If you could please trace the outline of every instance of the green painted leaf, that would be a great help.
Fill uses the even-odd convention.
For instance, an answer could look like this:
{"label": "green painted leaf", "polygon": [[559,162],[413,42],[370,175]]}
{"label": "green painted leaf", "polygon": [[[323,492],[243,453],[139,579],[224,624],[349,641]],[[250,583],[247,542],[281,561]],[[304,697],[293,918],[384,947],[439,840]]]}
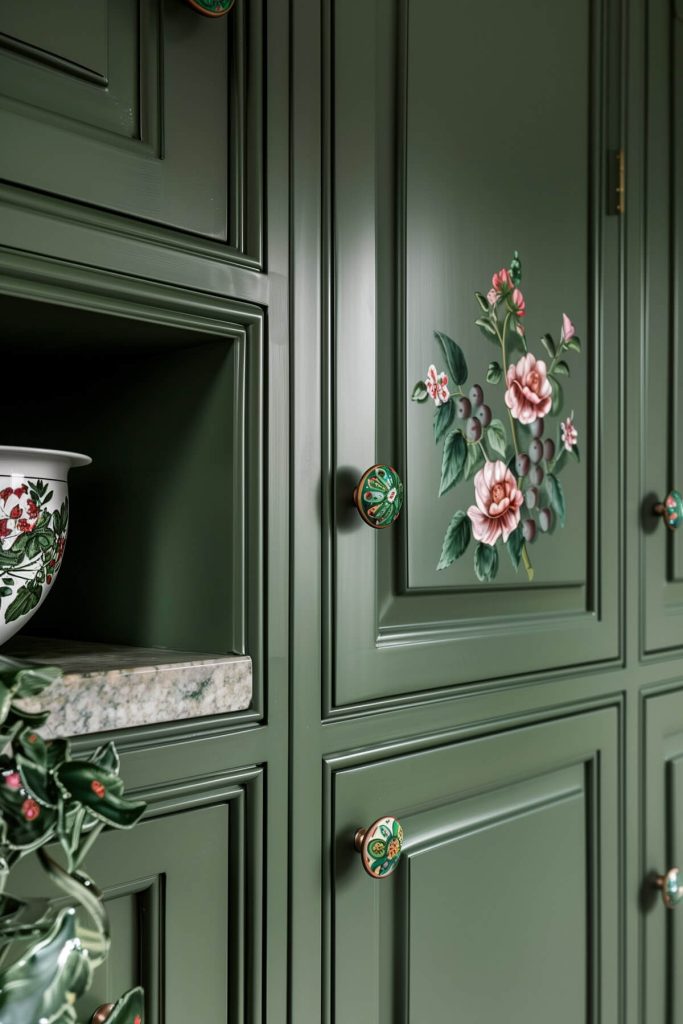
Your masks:
{"label": "green painted leaf", "polygon": [[450,433],[446,438],[443,451],[441,479],[439,495],[443,495],[459,482],[463,475],[467,453],[467,443],[461,431],[457,430]]}
{"label": "green painted leaf", "polygon": [[495,328],[494,327],[488,317],[482,317],[475,320],[475,324],[487,338],[489,340],[497,342],[498,340]]}
{"label": "green painted leaf", "polygon": [[12,587],[6,586],[2,586],[4,587],[0,587],[0,597],[5,597],[10,596],[13,592]]}
{"label": "green painted leaf", "polygon": [[509,268],[510,276],[515,287],[519,287],[521,285],[522,277],[522,266],[520,257],[518,251],[515,251]]}
{"label": "green painted leaf", "polygon": [[487,382],[493,384],[499,383],[503,376],[503,371],[501,366],[495,361],[491,361],[488,366],[486,377]]}
{"label": "green painted leaf", "polygon": [[45,766],[47,762],[47,752],[45,742],[38,732],[29,727],[22,730],[17,739],[17,744],[22,753],[26,758],[34,763]]}
{"label": "green painted leaf", "polygon": [[132,828],[145,811],[146,805],[143,801],[128,800],[123,797],[124,787],[123,781],[116,775],[86,761],[73,760],[60,765],[54,772],[54,778],[65,799],[77,802],[97,818],[116,828]]}
{"label": "green painted leaf", "polygon": [[428,393],[426,385],[424,381],[420,380],[414,386],[411,396],[411,400],[417,402],[424,402],[428,397]]}
{"label": "green painted leaf", "polygon": [[12,577],[4,577],[1,582],[5,585],[12,586],[14,585],[14,581]]}
{"label": "green painted leaf", "polygon": [[570,368],[566,361],[561,360],[556,363],[554,369],[554,373],[563,376],[570,376]]}
{"label": "green painted leaf", "polygon": [[32,712],[28,712],[20,709],[12,705],[9,710],[6,720],[8,725],[12,726],[20,723],[22,727],[29,727],[35,730],[39,729],[43,726],[50,716],[50,711]]}
{"label": "green painted leaf", "polygon": [[566,348],[579,353],[582,351],[582,345],[580,339],[577,337],[573,337],[564,343]]}
{"label": "green painted leaf", "polygon": [[474,566],[476,575],[480,582],[488,582],[494,579],[497,574],[499,561],[497,547],[488,545],[479,542],[475,550],[474,557]]}
{"label": "green painted leaf", "polygon": [[0,571],[4,569],[12,569],[17,567],[23,561],[25,556],[23,550],[17,551],[15,550],[17,541],[11,550],[6,552],[0,552]]}
{"label": "green painted leaf", "polygon": [[444,355],[449,377],[449,383],[457,385],[462,385],[466,382],[468,374],[467,364],[462,351],[455,341],[445,334],[435,330],[435,336],[439,341]]}
{"label": "green painted leaf", "polygon": [[442,570],[448,568],[457,558],[461,557],[467,548],[471,537],[471,524],[467,514],[460,510],[454,514],[445,535],[440,559],[436,570]]}
{"label": "green painted leaf", "polygon": [[433,425],[435,442],[438,444],[447,432],[451,426],[455,417],[455,409],[452,400],[451,400],[436,408]]}
{"label": "green painted leaf", "polygon": [[562,408],[564,399],[562,387],[559,382],[554,376],[550,376],[549,379],[551,384],[552,394],[551,415],[557,415]]}
{"label": "green painted leaf", "polygon": [[559,480],[554,474],[548,473],[545,477],[545,484],[551,506],[555,513],[561,526],[564,527],[566,520],[566,504],[562,486]]}
{"label": "green painted leaf", "polygon": [[40,592],[36,592],[35,588],[29,588],[26,584],[19,589],[15,598],[10,604],[5,611],[5,622],[8,623],[18,619],[32,611],[38,605],[40,598]]}
{"label": "green painted leaf", "polygon": [[541,344],[542,344],[551,360],[555,357],[556,353],[556,346],[554,340],[550,334],[545,334],[541,339]]}
{"label": "green painted leaf", "polygon": [[521,559],[522,551],[524,542],[523,535],[522,523],[520,522],[516,529],[510,534],[506,545],[512,564],[517,572]]}
{"label": "green painted leaf", "polygon": [[506,430],[502,422],[497,419],[493,419],[486,430],[486,445],[491,451],[505,461],[507,457],[507,435]]}
{"label": "green painted leaf", "polygon": [[62,739],[53,739],[46,742],[46,763],[49,770],[53,770],[62,763],[70,758],[70,744],[68,740]]}
{"label": "green painted leaf", "polygon": [[484,461],[484,457],[479,443],[468,443],[466,460],[463,475],[463,479],[468,480],[472,478],[479,468],[483,467]]}
{"label": "green painted leaf", "polygon": [[479,292],[475,292],[475,296],[478,303],[480,307],[483,312],[487,313],[489,309],[489,304],[488,300],[485,295]]}

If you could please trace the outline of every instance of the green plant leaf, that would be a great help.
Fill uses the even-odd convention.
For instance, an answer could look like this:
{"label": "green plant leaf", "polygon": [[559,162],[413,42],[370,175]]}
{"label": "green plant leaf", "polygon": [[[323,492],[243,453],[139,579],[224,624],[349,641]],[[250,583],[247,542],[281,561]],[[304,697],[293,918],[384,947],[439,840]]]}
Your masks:
{"label": "green plant leaf", "polygon": [[506,545],[512,564],[516,571],[518,570],[521,558],[524,543],[522,523],[520,522],[515,530],[509,536]]}
{"label": "green plant leaf", "polygon": [[12,587],[6,586],[2,586],[4,587],[0,587],[0,597],[5,597],[10,596],[13,592]]}
{"label": "green plant leaf", "polygon": [[47,752],[45,742],[38,732],[29,727],[22,729],[17,738],[17,744],[25,758],[37,764],[44,766],[47,764]]}
{"label": "green plant leaf", "polygon": [[471,523],[465,511],[459,510],[454,515],[448,527],[444,538],[441,555],[437,568],[439,571],[448,568],[457,558],[461,557],[467,548],[471,537]]}
{"label": "green plant leaf", "polygon": [[74,801],[84,807],[95,817],[116,828],[132,828],[145,811],[146,805],[143,801],[125,799],[123,795],[124,789],[123,781],[116,775],[86,761],[67,761],[54,771],[54,778],[61,792],[67,800]]}
{"label": "green plant leaf", "polygon": [[12,586],[14,585],[14,581],[12,577],[5,577],[2,580],[3,585]]}
{"label": "green plant leaf", "polygon": [[35,730],[40,729],[48,719],[50,715],[50,711],[32,712],[28,712],[12,705],[9,710],[6,720],[9,726],[13,726],[19,724],[23,727],[29,727]]}
{"label": "green plant leaf", "polygon": [[455,417],[455,410],[453,402],[449,399],[446,403],[436,408],[433,424],[435,442],[438,444],[447,432],[451,426]]}
{"label": "green plant leaf", "polygon": [[475,296],[478,303],[480,307],[483,312],[487,313],[489,309],[489,304],[486,296],[479,292],[475,292]]}
{"label": "green plant leaf", "polygon": [[475,324],[487,338],[488,340],[497,342],[498,340],[495,328],[488,317],[482,317],[475,320]]}
{"label": "green plant leaf", "polygon": [[135,1020],[144,1020],[144,994],[142,988],[139,987],[131,990],[118,1000],[113,1009],[107,1018],[107,1024],[134,1024]]}
{"label": "green plant leaf", "polygon": [[115,774],[119,774],[120,764],[119,756],[113,741],[109,742],[97,748],[90,760],[94,764],[100,768]]}
{"label": "green plant leaf", "polygon": [[32,665],[0,655],[0,681],[12,691],[15,699],[20,699],[37,696],[63,675],[61,669],[55,667]]}
{"label": "green plant leaf", "polygon": [[486,442],[489,448],[504,461],[507,459],[507,434],[503,423],[497,419],[493,419],[486,430]]}
{"label": "green plant leaf", "polygon": [[467,443],[461,431],[457,430],[447,435],[443,451],[441,479],[439,495],[443,495],[459,482],[463,475],[467,453]]}
{"label": "green plant leaf", "polygon": [[58,792],[53,780],[46,767],[38,764],[18,754],[16,758],[17,767],[24,787],[30,796],[43,806],[53,808],[57,807],[59,797]]}
{"label": "green plant leaf", "polygon": [[449,377],[449,383],[457,385],[462,385],[466,382],[468,374],[468,370],[466,361],[462,351],[455,341],[445,334],[436,330],[435,335],[439,342],[443,351]]}
{"label": "green plant leaf", "polygon": [[554,474],[548,473],[545,477],[545,484],[551,506],[554,511],[561,526],[564,527],[566,520],[566,504],[562,486],[559,480]]}
{"label": "green plant leaf", "polygon": [[541,339],[541,343],[545,349],[548,355],[551,360],[555,357],[556,353],[556,346],[554,340],[550,334],[545,334]]}
{"label": "green plant leaf", "polygon": [[480,582],[488,582],[494,579],[497,574],[499,561],[497,547],[488,545],[479,542],[474,553],[474,566],[476,575]]}
{"label": "green plant leaf", "polygon": [[0,571],[4,569],[11,569],[15,568],[23,562],[25,556],[23,550],[17,551],[15,550],[18,540],[11,550],[6,552],[0,552]]}
{"label": "green plant leaf", "polygon": [[472,478],[476,472],[484,463],[484,457],[479,443],[467,443],[467,455],[463,475],[463,479],[468,480]]}
{"label": "green plant leaf", "polygon": [[573,337],[564,343],[566,348],[573,351],[580,353],[582,350],[582,345],[580,339],[577,337]]}
{"label": "green plant leaf", "polygon": [[549,377],[552,393],[551,415],[557,415],[562,408],[564,399],[562,387],[559,382],[553,375]]}
{"label": "green plant leaf", "polygon": [[561,360],[556,363],[553,372],[559,375],[564,376],[570,376],[570,368],[566,361]]}
{"label": "green plant leaf", "polygon": [[424,381],[420,380],[414,386],[411,396],[411,400],[417,402],[422,402],[426,401],[428,397],[428,393],[426,385]]}
{"label": "green plant leaf", "polygon": [[486,377],[487,382],[493,384],[499,383],[503,376],[503,371],[501,366],[495,361],[491,361],[488,366]]}

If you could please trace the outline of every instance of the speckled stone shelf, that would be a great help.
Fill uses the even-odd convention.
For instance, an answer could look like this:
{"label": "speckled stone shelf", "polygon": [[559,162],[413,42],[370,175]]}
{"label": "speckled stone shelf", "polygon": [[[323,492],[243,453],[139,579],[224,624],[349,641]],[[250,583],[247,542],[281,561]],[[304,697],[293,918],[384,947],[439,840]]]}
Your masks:
{"label": "speckled stone shelf", "polygon": [[49,710],[52,715],[40,732],[44,737],[74,736],[144,725],[173,722],[249,709],[252,698],[252,664],[248,655],[205,655],[158,649],[146,649],[18,636],[0,649],[7,656],[62,668],[64,676],[39,697],[21,702],[26,710]]}

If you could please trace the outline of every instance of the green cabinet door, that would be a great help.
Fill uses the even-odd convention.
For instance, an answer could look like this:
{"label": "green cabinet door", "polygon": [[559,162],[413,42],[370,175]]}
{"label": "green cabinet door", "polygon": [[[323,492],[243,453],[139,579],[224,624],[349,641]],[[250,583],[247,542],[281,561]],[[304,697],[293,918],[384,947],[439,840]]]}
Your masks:
{"label": "green cabinet door", "polygon": [[681,978],[680,963],[683,947],[683,908],[667,909],[653,881],[673,867],[683,867],[683,691],[650,697],[644,701],[644,811],[641,841],[641,905],[643,912],[643,1005],[647,1008],[646,1019],[649,1024],[672,1024],[683,1019],[683,983]]}
{"label": "green cabinet door", "polygon": [[203,18],[182,0],[98,0],[91,3],[63,0],[30,8],[20,0],[7,0],[0,11],[0,180],[213,239],[260,259],[260,202],[261,118],[258,102],[262,69],[259,46],[261,0],[239,5],[223,19]]}
{"label": "green cabinet door", "polygon": [[[329,757],[326,775],[332,854],[327,950],[333,950],[331,1019],[338,1024],[372,1021],[382,1024],[423,1024],[427,1021],[448,1021],[454,1024],[548,1024],[574,1024],[587,1019],[619,1024],[618,978],[620,866],[619,851],[618,713],[608,709],[417,752]],[[401,862],[390,877],[374,881],[364,872],[353,842],[355,829],[389,813],[400,819],[406,836]]]}
{"label": "green cabinet door", "polygon": [[[87,1020],[99,1005],[114,1001],[126,990],[138,984],[145,987],[148,1024],[182,1024],[189,1020],[242,1021],[244,1010],[241,972],[244,968],[245,950],[238,939],[244,924],[244,862],[237,844],[244,827],[238,805],[222,804],[141,822],[133,832],[109,832],[102,835],[86,866],[103,892],[112,925],[112,948],[108,960],[97,972],[91,989],[79,1004],[80,1019]],[[17,893],[54,895],[34,859],[29,857],[12,874],[12,888]]]}
{"label": "green cabinet door", "polygon": [[[620,10],[617,2],[544,5],[541,17],[536,0],[509,5],[430,0],[401,5],[372,0],[360,30],[356,11],[347,4],[331,5],[328,22],[327,192],[330,211],[326,269],[329,292],[325,355],[323,478],[333,482],[324,496],[324,523],[330,527],[325,557],[326,699],[328,711],[465,683],[612,660],[619,654],[619,572],[615,497],[619,489],[618,310],[619,220],[607,184],[618,136],[619,87],[612,47],[619,34]],[[449,389],[457,395],[461,367],[440,348],[433,333],[439,329],[457,342],[468,366],[464,392],[479,384],[507,438],[495,426],[481,436],[488,462],[514,466],[513,424],[522,455],[532,446],[529,428],[508,415],[500,344],[476,324],[495,272],[508,267],[514,250],[522,254],[525,342],[516,334],[506,339],[508,368],[524,358],[524,346],[557,377],[551,427],[545,427],[557,455],[563,451],[559,420],[574,417],[582,461],[563,454],[562,499],[551,492],[552,459],[542,462],[536,496],[530,478],[515,472],[525,514],[537,519],[537,535],[527,552],[535,578],[514,562],[501,538],[480,557],[499,562],[495,581],[479,582],[473,559],[475,540],[450,567],[438,570],[445,533],[475,502],[475,475],[485,456],[456,436],[468,419],[448,418],[422,387],[421,402],[410,401],[415,382],[427,380],[430,365],[449,375]],[[365,469],[379,461],[393,465],[405,481],[405,509],[395,526],[375,532],[364,525],[353,506],[353,487]],[[572,317],[583,351],[550,355],[540,339],[548,331],[560,342],[563,312]],[[444,475],[441,451],[450,443],[474,456],[467,478],[455,452]],[[553,509],[552,533],[542,534],[539,505]],[[435,446],[433,421],[444,428]]]}
{"label": "green cabinet door", "polygon": [[647,168],[646,272],[643,277],[645,309],[640,387],[643,403],[641,476],[644,482],[640,512],[642,522],[643,612],[641,643],[647,653],[680,648],[683,644],[683,534],[667,530],[662,521],[653,515],[653,508],[674,487],[683,493],[683,362],[680,357],[683,326],[681,298],[683,221],[680,199],[683,177],[683,13],[680,4],[654,0],[648,6],[648,95],[646,152]]}

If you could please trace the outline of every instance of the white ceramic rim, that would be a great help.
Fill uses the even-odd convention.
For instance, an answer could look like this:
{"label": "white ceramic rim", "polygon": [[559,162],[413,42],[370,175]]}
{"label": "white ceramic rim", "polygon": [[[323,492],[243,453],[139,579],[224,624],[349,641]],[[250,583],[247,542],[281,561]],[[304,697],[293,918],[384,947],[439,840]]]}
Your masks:
{"label": "white ceramic rim", "polygon": [[92,458],[84,454],[67,451],[56,450],[37,448],[21,447],[0,445],[0,458],[5,454],[14,454],[18,456],[44,456],[50,458],[57,458],[68,464],[69,468],[83,467],[92,463]]}

